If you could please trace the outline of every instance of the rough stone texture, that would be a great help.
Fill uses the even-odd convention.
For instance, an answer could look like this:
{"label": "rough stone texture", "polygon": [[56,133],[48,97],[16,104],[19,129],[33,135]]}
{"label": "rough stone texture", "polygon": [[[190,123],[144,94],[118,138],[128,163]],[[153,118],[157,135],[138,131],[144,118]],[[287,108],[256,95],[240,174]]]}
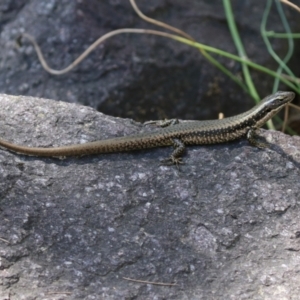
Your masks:
{"label": "rough stone texture", "polygon": [[[244,140],[224,145],[189,147],[184,164],[178,171],[176,167],[159,166],[159,159],[167,157],[172,149],[167,148],[62,160],[47,158],[27,157],[0,150],[0,299],[218,299],[299,299],[300,219],[299,199],[300,189],[300,138],[288,136],[278,132],[262,131],[262,135],[271,143],[270,149],[260,150],[252,147]],[[132,134],[146,129],[130,120],[108,117],[88,107],[41,99],[0,95],[0,136],[11,141],[28,145],[47,146],[78,143],[115,136]],[[129,282],[122,277],[144,280],[178,284],[171,287]]]}
{"label": "rough stone texture", "polygon": [[[170,118],[195,119],[216,118],[220,110],[227,115],[233,115],[250,108],[253,104],[241,89],[203,58],[196,49],[159,37],[127,34],[114,37],[103,44],[72,72],[60,77],[49,75],[43,70],[31,45],[25,41],[22,47],[17,47],[15,41],[19,34],[25,31],[36,37],[50,66],[54,68],[62,68],[70,63],[85,49],[100,36],[112,30],[125,27],[134,28],[158,28],[143,21],[133,12],[128,0],[82,0],[78,1],[60,0],[0,0],[0,92],[17,95],[27,95],[89,105],[106,114],[143,120]],[[137,0],[138,5],[146,15],[177,27],[192,35],[198,41],[230,52],[237,53],[229,32],[221,0]],[[275,70],[277,66],[267,51],[260,34],[260,24],[266,1],[256,0],[246,1],[232,0],[236,21],[248,55],[250,59]],[[252,72],[253,78],[262,98],[272,91],[273,79],[259,72]],[[300,32],[299,14],[290,8],[283,6],[293,32]],[[274,5],[268,21],[268,30],[284,32]],[[272,43],[280,58],[285,56],[287,44],[284,39],[273,39]],[[218,57],[236,76],[242,76],[240,64]],[[290,66],[296,75],[300,73],[298,56],[296,55]]]}

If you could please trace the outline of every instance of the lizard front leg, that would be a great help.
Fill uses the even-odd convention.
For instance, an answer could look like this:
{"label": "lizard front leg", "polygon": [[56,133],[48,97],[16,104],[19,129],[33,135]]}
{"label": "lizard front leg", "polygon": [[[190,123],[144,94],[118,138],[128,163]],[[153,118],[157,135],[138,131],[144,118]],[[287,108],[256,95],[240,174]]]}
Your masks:
{"label": "lizard front leg", "polygon": [[258,128],[254,127],[252,128],[250,128],[247,133],[247,139],[249,143],[253,146],[263,149],[268,147],[268,144],[266,143],[259,142],[257,138],[257,132]]}

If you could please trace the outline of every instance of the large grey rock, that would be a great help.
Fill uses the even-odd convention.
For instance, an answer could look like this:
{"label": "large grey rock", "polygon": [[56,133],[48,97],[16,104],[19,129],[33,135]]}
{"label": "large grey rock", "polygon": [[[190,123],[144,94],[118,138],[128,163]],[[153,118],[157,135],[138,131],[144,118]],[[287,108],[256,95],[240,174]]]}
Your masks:
{"label": "large grey rock", "polygon": [[[209,299],[297,299],[299,292],[300,213],[299,208],[300,180],[300,139],[271,131],[262,131],[262,135],[271,143],[270,149],[260,150],[252,147],[244,140],[222,145],[189,147],[183,166],[179,170],[175,167],[159,166],[159,159],[167,157],[172,150],[167,148],[60,160],[52,158],[28,157],[0,149],[0,299]],[[87,107],[42,99],[0,95],[0,136],[16,143],[38,146],[49,146],[83,142],[115,136],[127,135],[146,130],[151,130],[131,121],[106,116]],[[123,277],[142,280],[178,284],[168,287],[127,281]]]}

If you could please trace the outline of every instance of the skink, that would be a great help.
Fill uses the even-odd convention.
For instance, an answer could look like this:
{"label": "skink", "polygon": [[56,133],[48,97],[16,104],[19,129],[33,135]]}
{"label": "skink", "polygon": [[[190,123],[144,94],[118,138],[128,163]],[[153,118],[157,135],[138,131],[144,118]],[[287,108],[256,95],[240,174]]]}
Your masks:
{"label": "skink", "polygon": [[[32,147],[28,147],[16,144],[0,139],[0,146],[16,153],[34,156],[38,156],[57,157],[62,158],[70,156],[79,156],[95,154],[130,151],[165,146],[174,146],[174,151],[167,160],[171,163],[178,164],[182,163],[181,157],[185,149],[185,145],[193,145],[214,144],[232,141],[243,137],[247,138],[251,145],[256,146],[261,148],[266,146],[256,140],[256,130],[262,126],[286,105],[294,99],[295,95],[293,92],[279,92],[266,97],[258,104],[248,111],[238,115],[219,120],[197,121],[186,122],[172,125],[162,128],[158,131],[146,133],[142,133],[134,135],[103,140],[81,144],[70,145],[50,148]],[[163,126],[169,123],[157,123]]]}

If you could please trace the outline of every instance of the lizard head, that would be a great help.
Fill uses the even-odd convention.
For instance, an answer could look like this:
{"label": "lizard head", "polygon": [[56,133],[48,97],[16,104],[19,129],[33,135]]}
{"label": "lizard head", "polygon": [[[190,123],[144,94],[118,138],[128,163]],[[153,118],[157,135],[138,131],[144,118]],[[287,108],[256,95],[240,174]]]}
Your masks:
{"label": "lizard head", "polygon": [[279,91],[274,94],[266,97],[260,102],[260,105],[262,105],[266,107],[266,109],[271,110],[269,111],[276,110],[277,113],[277,111],[285,106],[285,105],[293,100],[295,96],[295,93],[293,92],[287,92]]}
{"label": "lizard head", "polygon": [[279,91],[274,94],[268,96],[263,99],[255,108],[259,110],[260,113],[256,116],[258,117],[256,127],[260,127],[263,125],[270,119],[279,112],[282,108],[293,100],[295,96],[295,92],[287,92]]}

